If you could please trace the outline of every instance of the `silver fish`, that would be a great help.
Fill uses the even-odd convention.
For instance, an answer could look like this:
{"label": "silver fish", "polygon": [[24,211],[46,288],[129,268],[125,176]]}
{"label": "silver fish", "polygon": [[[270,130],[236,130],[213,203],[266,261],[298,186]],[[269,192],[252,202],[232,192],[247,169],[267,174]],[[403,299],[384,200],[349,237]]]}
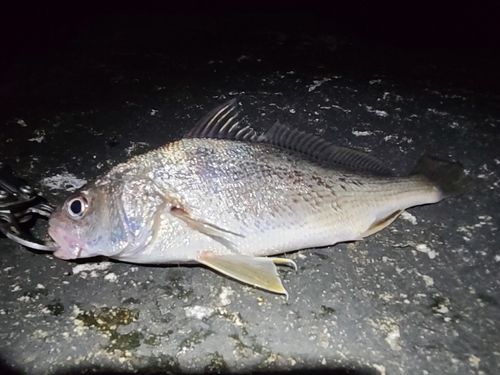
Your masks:
{"label": "silver fish", "polygon": [[56,258],[71,259],[102,256],[133,263],[197,263],[205,265],[239,281],[277,293],[287,294],[277,272],[276,263],[297,267],[290,259],[269,256],[301,249],[327,246],[346,241],[360,240],[386,227],[409,207],[437,202],[447,197],[463,193],[472,187],[472,180],[464,174],[461,163],[444,161],[424,156],[410,176],[394,177],[382,162],[365,153],[335,146],[316,136],[292,129],[278,123],[262,135],[238,122],[237,103],[234,99],[211,111],[182,139],[130,159],[73,194],[53,213],[49,221],[49,233]]}

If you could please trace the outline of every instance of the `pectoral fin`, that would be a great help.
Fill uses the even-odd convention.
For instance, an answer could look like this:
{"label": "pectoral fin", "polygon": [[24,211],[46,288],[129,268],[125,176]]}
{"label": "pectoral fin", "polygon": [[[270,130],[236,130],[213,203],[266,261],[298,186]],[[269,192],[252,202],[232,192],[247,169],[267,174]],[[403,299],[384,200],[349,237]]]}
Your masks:
{"label": "pectoral fin", "polygon": [[216,255],[210,252],[203,252],[197,259],[197,261],[228,276],[245,283],[279,294],[285,294],[288,299],[288,294],[283,286],[276,269],[276,264],[283,264],[291,266],[297,269],[296,263],[291,260],[283,258],[253,257],[241,255]]}
{"label": "pectoral fin", "polygon": [[377,220],[373,223],[372,224],[368,230],[361,235],[363,238],[373,234],[383,229],[387,226],[391,224],[404,210],[397,210],[386,217],[382,219],[378,220]]}
{"label": "pectoral fin", "polygon": [[243,235],[221,228],[213,224],[197,219],[192,218],[189,213],[182,209],[174,206],[171,210],[171,213],[178,218],[183,221],[193,229],[206,235],[217,241],[229,249],[234,250],[234,246],[231,240],[231,236],[244,237]]}

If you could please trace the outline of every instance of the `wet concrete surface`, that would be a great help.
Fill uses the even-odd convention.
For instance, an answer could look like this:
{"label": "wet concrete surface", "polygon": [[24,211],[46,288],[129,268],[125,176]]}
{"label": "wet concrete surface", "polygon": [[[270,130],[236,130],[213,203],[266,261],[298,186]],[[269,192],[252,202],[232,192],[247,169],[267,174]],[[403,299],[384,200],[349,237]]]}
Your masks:
{"label": "wet concrete surface", "polygon": [[0,353],[3,371],[24,374],[56,374],[86,372],[193,372],[304,371],[340,374],[496,374],[500,361],[500,251],[498,245],[500,138],[499,77],[491,54],[478,51],[472,56],[462,51],[414,50],[372,44],[320,30],[295,30],[290,27],[235,28],[232,32],[194,22],[181,29],[167,25],[154,18],[118,18],[90,21],[62,45],[32,58],[22,56],[9,62],[9,74],[0,89],[1,159],[32,184],[51,202],[60,204],[71,191],[131,157],[181,137],[207,112],[229,98],[238,97],[245,122],[263,130],[277,121],[320,135],[332,142],[370,152],[386,162],[397,174],[408,174],[423,153],[460,161],[479,183],[475,192],[435,204],[411,209],[388,228],[364,241],[296,252],[286,255],[298,263],[298,271],[280,271],[290,299],[240,284],[202,267],[136,265],[98,260],[69,262],[27,249],[0,238]]}

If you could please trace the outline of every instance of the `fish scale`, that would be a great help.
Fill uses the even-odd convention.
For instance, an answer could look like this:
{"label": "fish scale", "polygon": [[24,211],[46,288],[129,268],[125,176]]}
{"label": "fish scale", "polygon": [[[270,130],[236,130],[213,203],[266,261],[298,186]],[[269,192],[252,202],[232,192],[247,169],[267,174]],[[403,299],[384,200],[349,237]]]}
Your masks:
{"label": "fish scale", "polygon": [[[404,210],[413,206],[437,202],[444,198],[462,193],[471,187],[471,179],[464,175],[461,165],[428,157],[422,158],[413,175],[402,177],[391,176],[383,163],[367,154],[335,146],[317,137],[276,124],[266,133],[259,135],[249,127],[244,127],[237,121],[235,100],[220,106],[203,118],[185,138],[139,156],[115,167],[109,172],[72,195],[50,216],[49,229],[56,256],[67,259],[104,255],[115,259],[136,263],[200,263],[240,281],[278,293],[286,293],[274,264],[296,265],[290,259],[266,257],[300,249],[326,246],[345,241],[359,240],[386,227]],[[82,212],[72,212],[75,199],[81,201]]]}
{"label": "fish scale", "polygon": [[[394,212],[394,206],[400,208],[405,196],[409,195],[408,206],[427,203],[437,200],[434,188],[418,176],[390,178],[366,175],[362,176],[340,169],[328,169],[273,146],[218,139],[184,139],[158,151],[163,157],[151,159],[149,153],[138,157],[134,162],[138,165],[147,165],[151,179],[164,196],[173,197],[184,207],[190,207],[190,216],[214,223],[228,231],[239,233],[245,237],[232,239],[238,252],[245,255],[269,255],[273,252],[291,251],[297,248],[316,247],[358,238],[367,230],[374,220],[375,212],[381,212],[382,217]],[[176,226],[177,234],[165,223],[160,230],[161,240],[156,242],[157,249],[151,252],[164,253],[178,262],[196,258],[197,252],[204,249],[191,248],[192,253],[180,248],[169,249],[172,235],[178,235],[180,228]],[[202,235],[205,249],[231,253],[209,237]],[[293,238],[293,241],[282,242],[281,237]],[[247,209],[257,204],[258,212]],[[199,152],[201,143],[201,149],[209,149],[211,153]],[[259,191],[259,201],[254,198],[255,191]],[[133,179],[141,178],[141,171]],[[341,189],[341,183],[347,190]]]}

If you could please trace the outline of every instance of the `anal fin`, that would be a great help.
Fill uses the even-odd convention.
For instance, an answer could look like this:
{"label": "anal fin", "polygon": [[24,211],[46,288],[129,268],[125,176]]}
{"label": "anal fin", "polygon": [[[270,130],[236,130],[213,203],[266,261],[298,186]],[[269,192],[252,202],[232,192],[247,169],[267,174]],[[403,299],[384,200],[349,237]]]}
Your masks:
{"label": "anal fin", "polygon": [[382,219],[378,220],[377,220],[373,223],[372,224],[367,231],[366,231],[361,235],[363,238],[371,235],[383,229],[392,223],[404,210],[397,210],[386,217]]}
{"label": "anal fin", "polygon": [[288,265],[298,269],[294,261],[284,258],[255,257],[240,255],[217,255],[209,251],[205,251],[200,254],[196,260],[201,263],[230,277],[242,282],[274,293],[285,294],[288,300],[288,293],[283,286],[276,269],[276,264]]}

